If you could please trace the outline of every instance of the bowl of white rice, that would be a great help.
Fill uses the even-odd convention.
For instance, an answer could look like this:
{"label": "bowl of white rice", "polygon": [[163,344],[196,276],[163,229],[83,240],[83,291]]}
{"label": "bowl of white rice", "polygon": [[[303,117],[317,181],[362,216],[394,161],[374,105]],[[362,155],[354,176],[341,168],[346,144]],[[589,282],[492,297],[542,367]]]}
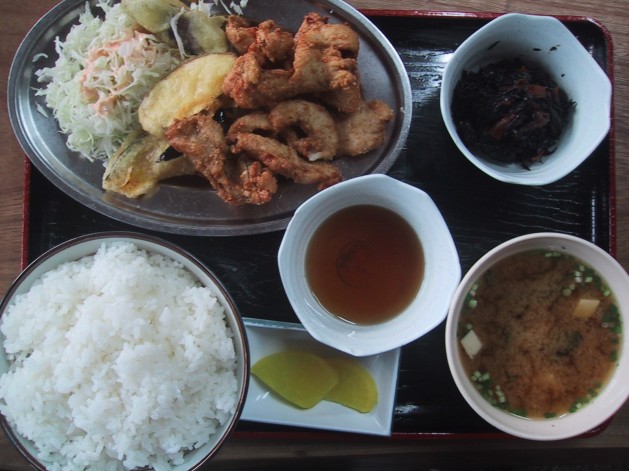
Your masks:
{"label": "bowl of white rice", "polygon": [[6,434],[32,465],[41,470],[126,469],[195,470],[216,453],[235,427],[246,398],[250,364],[245,326],[232,299],[215,275],[196,258],[175,245],[153,236],[124,232],[90,234],[65,242],[39,257],[20,274],[0,303],[0,419]]}

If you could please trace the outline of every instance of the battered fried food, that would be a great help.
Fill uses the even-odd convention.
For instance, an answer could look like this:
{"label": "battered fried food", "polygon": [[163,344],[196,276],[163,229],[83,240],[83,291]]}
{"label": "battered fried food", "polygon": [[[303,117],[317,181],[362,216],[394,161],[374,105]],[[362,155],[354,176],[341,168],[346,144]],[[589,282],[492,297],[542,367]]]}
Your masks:
{"label": "battered fried food", "polygon": [[358,82],[357,73],[358,36],[349,26],[341,24],[328,24],[327,19],[315,13],[309,13],[304,19],[302,24],[295,35],[295,53],[293,81],[299,84],[303,92],[319,92],[351,86]]}
{"label": "battered fried food", "polygon": [[163,180],[174,177],[195,174],[195,168],[188,158],[184,156],[177,156],[171,159],[164,158],[169,146],[166,140],[141,131],[135,131],[128,136],[117,151],[109,158],[102,180],[103,189],[121,194],[129,198],[136,198],[151,192]]}
{"label": "battered fried food", "polygon": [[273,172],[291,179],[297,183],[306,184],[316,184],[320,190],[340,182],[342,178],[339,170],[335,165],[325,162],[310,162],[300,157],[292,148],[273,139],[252,133],[242,133],[234,135],[234,142],[230,149],[236,154],[243,153],[261,162]]}
{"label": "battered fried food", "polygon": [[282,30],[271,20],[264,21],[255,27],[250,26],[248,22],[238,17],[230,17],[228,21],[227,34],[228,39],[239,52],[244,49],[244,53],[238,57],[232,70],[227,76],[223,84],[223,92],[234,100],[238,107],[246,109],[253,109],[272,105],[300,93],[298,89],[290,80],[293,73],[292,68],[293,48],[294,44],[292,33]]}
{"label": "battered fried food", "polygon": [[388,122],[393,118],[393,112],[387,104],[379,100],[373,100],[368,102],[362,101],[357,112],[347,115],[340,114],[335,118],[337,131],[339,136],[337,154],[339,157],[344,156],[358,156],[383,145],[385,137],[385,133]]}
{"label": "battered fried food", "polygon": [[283,100],[298,94],[298,90],[290,80],[293,71],[282,69],[264,69],[260,64],[257,53],[251,49],[248,53],[238,57],[232,69],[223,82],[223,92],[234,100],[237,107],[244,109],[256,109],[271,106]]}
{"label": "battered fried food", "polygon": [[255,45],[255,54],[259,54],[258,59],[261,65],[274,66],[282,65],[284,62],[292,60],[292,52],[294,44],[293,39],[293,34],[278,27],[273,20],[266,20],[260,23],[256,26],[253,26],[250,21],[235,15],[230,15],[227,20],[226,31],[226,35],[227,39],[241,56],[250,51],[251,46]]}
{"label": "battered fried food", "polygon": [[266,204],[277,190],[277,182],[273,173],[258,162],[244,156],[236,158],[228,158],[228,147],[223,130],[219,123],[210,116],[202,114],[199,114],[177,121],[166,130],[165,134],[172,147],[186,155],[193,163],[198,172],[205,176],[223,200],[234,205],[251,204]]}
{"label": "battered fried food", "polygon": [[259,24],[256,33],[254,52],[263,56],[258,58],[258,62],[267,61],[269,65],[290,67],[290,63],[292,60],[293,49],[294,45],[293,34],[278,27],[273,20],[266,20]]}
{"label": "battered fried food", "polygon": [[225,136],[220,125],[206,114],[178,121],[165,133],[172,146],[189,157],[198,171],[206,177],[224,200],[233,204],[262,204],[270,200],[277,189],[276,174],[300,184],[316,184],[319,190],[342,181],[341,171],[331,161],[337,157],[361,155],[384,144],[387,124],[393,117],[393,111],[383,102],[376,100],[365,102],[361,94],[357,62],[359,38],[352,28],[344,24],[328,24],[328,19],[311,12],[305,18],[295,36],[281,29],[270,19],[255,26],[240,17],[229,17],[226,29],[228,39],[240,55],[223,83],[222,92],[232,99],[239,114],[248,111],[233,121]]}
{"label": "battered fried food", "polygon": [[341,111],[348,113],[355,112],[361,98],[357,58],[359,47],[359,39],[357,34],[350,26],[343,24],[328,24],[327,18],[315,13],[309,13],[304,19],[295,37],[295,44],[294,73],[290,80],[304,93],[323,93],[322,98],[327,100]]}
{"label": "battered fried food", "polygon": [[302,156],[311,161],[320,160],[332,160],[337,153],[338,137],[335,123],[329,112],[321,105],[302,99],[295,99],[281,102],[270,111],[268,119],[275,133],[282,136],[290,146]]}
{"label": "battered fried food", "polygon": [[228,19],[228,38],[238,51],[245,50],[224,82],[223,92],[234,100],[239,107],[250,109],[272,106],[286,99],[306,94],[320,94],[321,99],[339,111],[349,113],[356,111],[362,99],[358,74],[357,57],[359,49],[359,38],[352,28],[344,24],[328,24],[328,19],[316,13],[308,13],[294,37],[270,20],[261,23],[255,28],[240,19]]}
{"label": "battered fried food", "polygon": [[238,133],[253,133],[270,136],[275,134],[267,113],[263,111],[254,111],[236,119],[229,128],[227,135],[227,141],[233,141]]}
{"label": "battered fried food", "polygon": [[228,18],[225,29],[226,36],[228,40],[240,56],[246,53],[250,45],[255,42],[257,27],[252,25],[248,20],[236,15],[230,15]]}
{"label": "battered fried food", "polygon": [[138,110],[138,118],[143,129],[152,134],[159,137],[163,136],[164,129],[171,125],[175,119],[180,119],[200,112],[204,110],[217,110],[221,103],[222,87],[225,78],[232,68],[236,60],[232,53],[223,54],[209,54],[197,56],[190,60],[183,63],[155,84],[149,93],[143,100]]}

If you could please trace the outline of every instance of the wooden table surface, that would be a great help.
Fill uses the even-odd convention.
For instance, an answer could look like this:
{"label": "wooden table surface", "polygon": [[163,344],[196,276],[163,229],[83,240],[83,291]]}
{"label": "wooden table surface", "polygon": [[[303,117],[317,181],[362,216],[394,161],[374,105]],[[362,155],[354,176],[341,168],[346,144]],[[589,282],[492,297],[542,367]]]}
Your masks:
{"label": "wooden table surface", "polygon": [[[285,437],[262,441],[240,437],[229,440],[211,464],[217,469],[296,469],[320,469],[323,465],[336,469],[397,469],[466,468],[473,469],[515,465],[538,465],[629,464],[629,404],[626,404],[603,432],[595,436],[548,443],[514,439],[480,439],[473,441],[438,437],[428,440],[387,439],[366,437],[343,440],[310,439],[296,440]],[[613,52],[616,154],[617,257],[625,269],[629,269],[629,36],[629,3],[625,0],[488,0],[449,0],[439,1],[417,0],[351,0],[350,4],[360,8],[471,12],[516,12],[555,15],[576,15],[596,18],[610,31],[613,44]],[[8,73],[13,56],[21,40],[37,19],[56,4],[56,0],[5,0],[0,5],[0,140],[3,148],[0,169],[0,293],[5,293],[9,285],[19,272],[22,234],[24,155],[14,136],[8,118],[6,102]],[[14,448],[5,436],[0,435],[0,470],[17,470],[30,469],[28,464]]]}

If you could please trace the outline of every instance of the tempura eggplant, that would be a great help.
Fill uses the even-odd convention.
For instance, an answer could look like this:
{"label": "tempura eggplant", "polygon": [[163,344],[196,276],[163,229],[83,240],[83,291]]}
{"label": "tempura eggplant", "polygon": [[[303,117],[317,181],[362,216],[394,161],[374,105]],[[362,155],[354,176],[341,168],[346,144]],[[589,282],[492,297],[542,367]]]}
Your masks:
{"label": "tempura eggplant", "polygon": [[187,10],[178,19],[176,24],[177,32],[181,40],[186,53],[196,55],[206,53],[223,53],[227,52],[229,48],[227,38],[223,26],[227,20],[225,16],[209,16],[203,12],[196,10]]}
{"label": "tempura eggplant", "polygon": [[179,0],[122,0],[122,7],[129,16],[145,30],[155,35],[173,47],[179,47],[184,55],[190,56],[206,53],[223,53],[228,51],[228,43],[223,26],[228,19],[224,16],[211,16],[202,11],[190,8]]}
{"label": "tempura eggplant", "polygon": [[186,5],[178,0],[122,0],[121,4],[124,11],[130,16],[141,26],[148,31],[155,34],[167,31],[170,27],[170,20],[181,11],[182,8],[187,8]]}
{"label": "tempura eggplant", "polygon": [[172,177],[195,174],[195,169],[192,163],[187,157],[179,155],[169,159],[165,157],[170,147],[168,141],[163,138],[159,138],[140,130],[133,133],[126,139],[116,153],[110,157],[103,178],[103,188],[123,195],[130,198],[136,198],[151,191],[160,181]]}

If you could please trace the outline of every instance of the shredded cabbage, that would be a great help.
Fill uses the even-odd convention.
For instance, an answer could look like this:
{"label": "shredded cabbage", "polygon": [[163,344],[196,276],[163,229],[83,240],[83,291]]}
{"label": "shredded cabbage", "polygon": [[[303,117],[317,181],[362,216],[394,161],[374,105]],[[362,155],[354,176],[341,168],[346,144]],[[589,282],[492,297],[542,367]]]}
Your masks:
{"label": "shredded cabbage", "polygon": [[[155,83],[175,68],[185,57],[182,46],[173,48],[157,39],[154,35],[135,31],[133,19],[124,12],[119,3],[113,4],[115,0],[101,0],[95,6],[104,12],[104,17],[93,14],[88,4],[64,40],[55,37],[55,47],[58,57],[55,66],[36,70],[39,83],[48,83],[45,87],[37,90],[36,95],[45,97],[46,104],[52,111],[62,132],[67,135],[66,147],[92,160],[106,161],[116,150],[130,133],[139,128],[138,107]],[[221,6],[229,13],[229,9],[222,0],[200,0],[190,5],[190,9],[195,9],[211,14],[212,6]],[[240,14],[248,1],[230,2],[230,7]],[[178,37],[176,26],[172,27],[174,35]],[[39,112],[45,115],[45,110],[38,105]]]}
{"label": "shredded cabbage", "polygon": [[39,82],[47,82],[47,86],[37,91],[37,95],[44,96],[63,133],[67,135],[67,145],[70,150],[79,152],[91,160],[106,160],[119,146],[128,134],[140,126],[137,115],[139,104],[157,81],[173,69],[180,62],[179,53],[149,34],[138,33],[133,30],[134,21],[122,11],[120,4],[112,5],[112,0],[104,0],[95,5],[105,13],[104,19],[93,14],[88,5],[64,40],[55,38],[55,48],[59,57],[53,67],[40,69],[36,72]]}

